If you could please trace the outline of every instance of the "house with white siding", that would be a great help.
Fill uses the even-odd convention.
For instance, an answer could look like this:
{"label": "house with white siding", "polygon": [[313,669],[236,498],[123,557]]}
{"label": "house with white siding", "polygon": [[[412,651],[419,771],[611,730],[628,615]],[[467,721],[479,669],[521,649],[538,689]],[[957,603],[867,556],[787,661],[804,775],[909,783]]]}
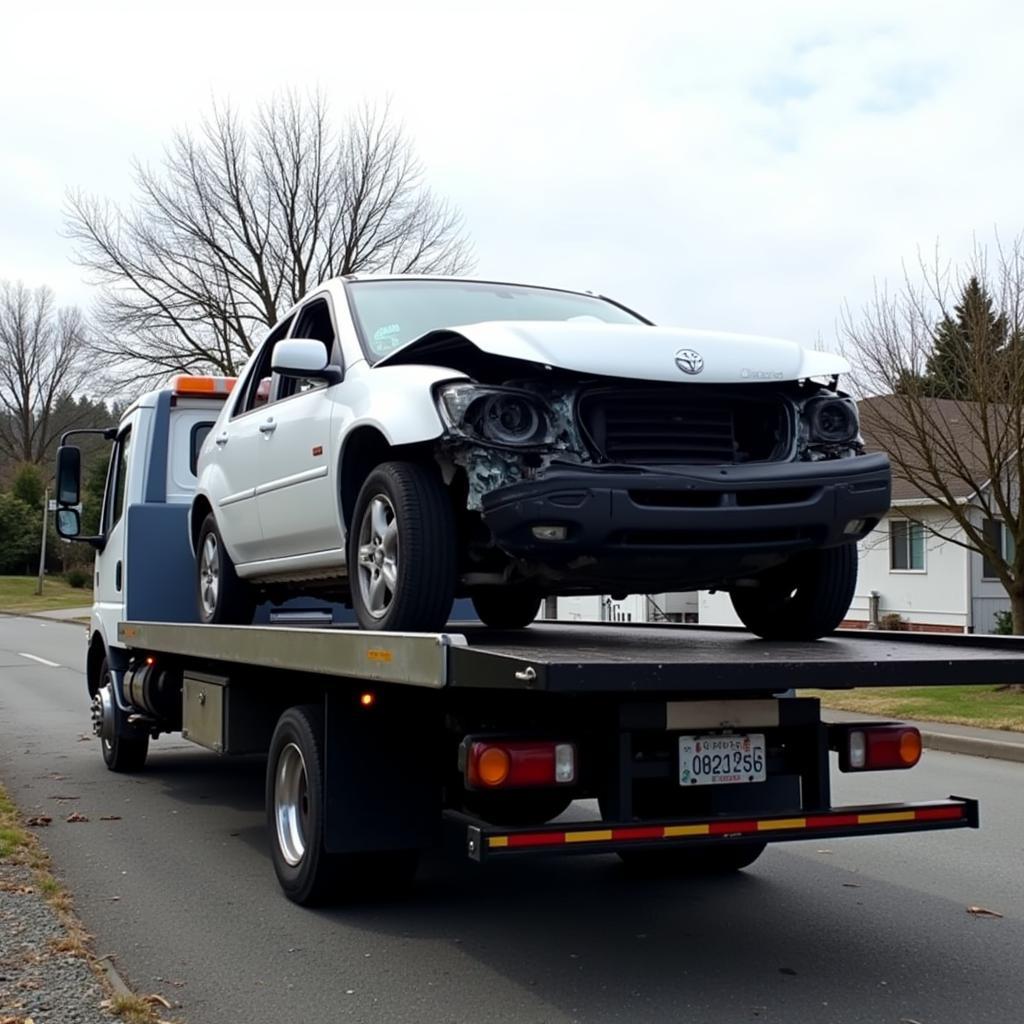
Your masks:
{"label": "house with white siding", "polygon": [[[873,532],[858,544],[859,562],[857,591],[844,626],[868,627],[873,614],[883,624],[913,630],[937,632],[992,632],[997,626],[997,612],[1010,612],[1010,602],[992,567],[980,554],[963,546],[963,531],[944,510],[907,479],[894,470],[892,507]],[[699,621],[710,624],[739,624],[727,594],[700,594]],[[872,403],[885,401],[885,397],[861,401],[860,407],[865,443],[870,450],[888,450],[890,441],[872,414]],[[980,508],[972,508],[972,519],[1005,555],[1012,556],[1013,539],[999,518],[987,518]],[[933,398],[933,409],[945,418],[954,435],[965,404]],[[951,473],[948,485],[957,501],[965,505],[974,504],[975,495],[966,481]],[[970,430],[964,425],[964,451],[970,448]],[[985,479],[980,466],[976,478]]]}

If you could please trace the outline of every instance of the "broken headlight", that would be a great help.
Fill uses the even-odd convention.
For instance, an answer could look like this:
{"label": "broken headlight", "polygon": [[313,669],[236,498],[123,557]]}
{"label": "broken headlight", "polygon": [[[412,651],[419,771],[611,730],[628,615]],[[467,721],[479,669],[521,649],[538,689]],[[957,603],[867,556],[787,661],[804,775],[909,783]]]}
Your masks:
{"label": "broken headlight", "polygon": [[545,403],[530,393],[511,388],[485,387],[472,384],[456,383],[441,386],[437,392],[438,404],[447,426],[454,432],[470,439],[499,446],[535,446],[553,441],[550,412]]}
{"label": "broken headlight", "polygon": [[821,397],[812,399],[805,405],[804,410],[809,430],[809,439],[812,444],[841,444],[855,441],[859,433],[859,419],[856,405],[851,399],[844,397]]}

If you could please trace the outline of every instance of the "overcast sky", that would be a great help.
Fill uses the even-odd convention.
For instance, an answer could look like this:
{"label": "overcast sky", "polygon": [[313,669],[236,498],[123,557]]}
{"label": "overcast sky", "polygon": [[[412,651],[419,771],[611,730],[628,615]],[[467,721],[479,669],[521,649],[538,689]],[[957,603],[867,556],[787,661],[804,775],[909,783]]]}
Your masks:
{"label": "overcast sky", "polygon": [[196,123],[216,96],[245,107],[284,87],[324,89],[340,115],[352,103],[388,97],[418,146],[431,185],[461,208],[476,248],[480,275],[601,290],[665,323],[784,336],[833,348],[838,310],[866,299],[876,281],[899,279],[902,264],[939,241],[952,257],[966,253],[973,236],[1012,235],[1024,228],[1024,87],[1020,74],[1024,5],[1017,3],[784,3],[525,2],[319,3],[62,3],[4,4],[0,72],[0,276],[53,285],[61,301],[88,304],[90,293],[60,236],[64,190],[79,186],[123,203],[131,197],[130,160],[157,161],[172,129]]}

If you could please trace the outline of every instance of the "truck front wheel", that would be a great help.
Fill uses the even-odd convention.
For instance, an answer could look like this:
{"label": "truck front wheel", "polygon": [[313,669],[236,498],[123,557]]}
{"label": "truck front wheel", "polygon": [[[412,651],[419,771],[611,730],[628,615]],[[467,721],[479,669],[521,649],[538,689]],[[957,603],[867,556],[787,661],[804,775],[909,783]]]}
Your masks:
{"label": "truck front wheel", "polygon": [[767,640],[812,641],[830,633],[844,620],[854,595],[857,578],[857,547],[851,543],[803,554],[761,576],[757,586],[737,588],[731,592],[732,603],[737,615],[750,631]]}
{"label": "truck front wheel", "polygon": [[99,686],[93,697],[91,713],[94,734],[100,739],[104,762],[111,771],[122,773],[131,773],[139,771],[144,767],[148,752],[149,739],[148,732],[135,732],[127,721],[125,713],[118,707],[114,692],[114,680],[106,658],[100,664]]}
{"label": "truck front wheel", "polygon": [[266,782],[266,806],[272,858],[277,878],[288,899],[305,907],[408,889],[416,870],[416,851],[394,851],[342,854],[330,854],[325,847],[325,803],[323,747],[324,715],[320,705],[301,705],[286,710],[279,720],[270,745]]}

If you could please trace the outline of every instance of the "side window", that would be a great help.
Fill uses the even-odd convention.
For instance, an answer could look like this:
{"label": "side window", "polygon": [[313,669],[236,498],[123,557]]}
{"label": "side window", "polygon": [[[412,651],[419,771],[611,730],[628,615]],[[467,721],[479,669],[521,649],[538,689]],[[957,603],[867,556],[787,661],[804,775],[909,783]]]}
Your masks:
{"label": "side window", "polygon": [[104,530],[109,533],[120,521],[123,515],[125,503],[127,476],[131,443],[131,431],[129,427],[118,439],[112,453],[105,497],[104,520]]}
{"label": "side window", "polygon": [[[320,341],[324,344],[326,357],[330,360],[336,348],[336,338],[329,304],[326,299],[320,298],[309,302],[299,311],[291,337]],[[281,381],[278,397],[283,398],[325,386],[324,380],[297,378],[290,378]]]}
{"label": "side window", "polygon": [[271,362],[273,349],[277,342],[286,337],[295,317],[294,314],[276,326],[260,348],[258,355],[240,389],[232,415],[237,416],[257,409],[270,402],[271,386]]}
{"label": "side window", "polygon": [[198,455],[214,423],[213,421],[204,421],[193,425],[190,432],[189,461],[190,471],[194,477],[197,473]]}

